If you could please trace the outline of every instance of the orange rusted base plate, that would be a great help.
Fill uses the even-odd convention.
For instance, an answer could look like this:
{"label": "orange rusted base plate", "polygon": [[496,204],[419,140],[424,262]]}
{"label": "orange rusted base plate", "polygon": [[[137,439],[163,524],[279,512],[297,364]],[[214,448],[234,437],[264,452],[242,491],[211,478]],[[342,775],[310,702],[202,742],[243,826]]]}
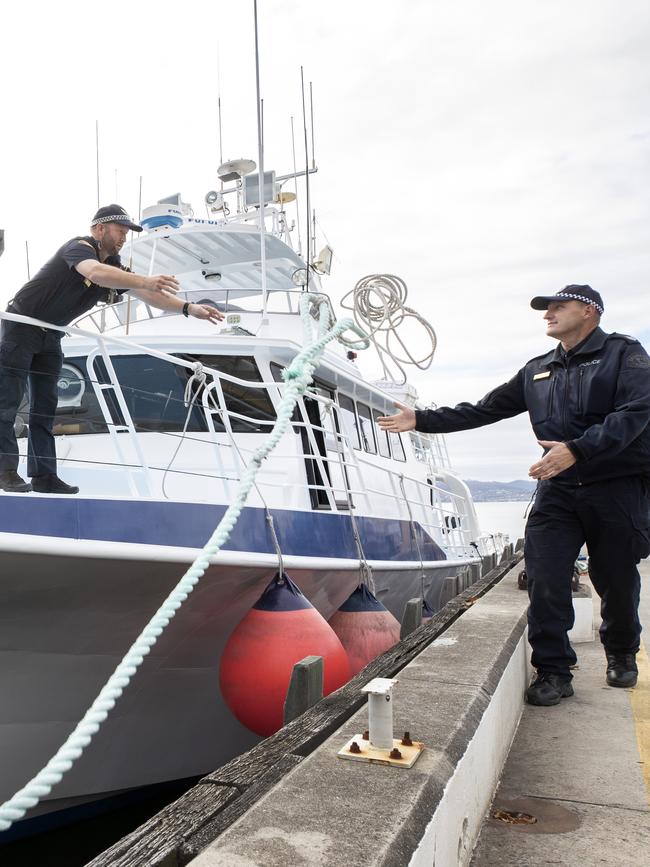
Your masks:
{"label": "orange rusted base plate", "polygon": [[[394,749],[399,750],[402,758],[391,758],[389,749],[379,749],[371,745],[368,740],[364,740],[360,733],[351,738],[337,754],[340,758],[406,768],[412,767],[424,749],[424,744],[415,741],[409,746],[404,746],[398,738],[393,740]],[[354,742],[359,748],[359,752],[350,749]]]}

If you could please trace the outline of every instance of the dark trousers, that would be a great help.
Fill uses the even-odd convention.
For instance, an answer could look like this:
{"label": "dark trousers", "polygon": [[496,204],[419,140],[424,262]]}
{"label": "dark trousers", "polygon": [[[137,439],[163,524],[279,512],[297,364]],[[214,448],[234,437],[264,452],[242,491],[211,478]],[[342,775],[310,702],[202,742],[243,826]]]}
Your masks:
{"label": "dark trousers", "polygon": [[650,554],[650,491],[647,480],[630,476],[581,486],[565,485],[552,480],[540,482],[533,507],[525,530],[525,561],[530,603],[528,615],[528,639],[532,649],[532,665],[540,671],[568,675],[577,658],[566,634],[574,624],[571,585],[574,564],[583,544],[587,544],[591,581],[601,600],[601,616],[600,639],[607,652],[636,653],[639,648],[641,626],[638,615],[640,580],[637,563]]}
{"label": "dark trousers", "polygon": [[0,470],[17,469],[19,452],[14,428],[17,412],[25,393],[26,384],[29,379],[30,410],[28,444],[28,476],[35,476],[56,473],[56,453],[52,427],[57,404],[57,384],[62,367],[61,332],[47,330],[34,326],[2,320],[0,336]]}

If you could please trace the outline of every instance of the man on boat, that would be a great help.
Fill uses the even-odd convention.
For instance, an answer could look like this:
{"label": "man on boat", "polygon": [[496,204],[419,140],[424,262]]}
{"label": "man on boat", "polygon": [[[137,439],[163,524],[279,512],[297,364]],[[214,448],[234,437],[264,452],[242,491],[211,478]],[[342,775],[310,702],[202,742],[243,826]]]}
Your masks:
{"label": "man on boat", "polygon": [[588,285],[568,285],[555,295],[532,298],[531,307],[546,311],[547,335],[559,341],[557,348],[528,362],[510,381],[493,390],[477,403],[417,411],[397,403],[398,414],[378,419],[380,426],[388,431],[416,430],[439,433],[477,428],[528,411],[535,434],[545,453],[528,471],[538,482],[535,500],[525,531],[525,558],[530,601],[528,620],[533,665],[538,675],[526,692],[529,704],[552,705],[573,694],[571,668],[577,661],[567,635],[574,622],[571,587],[574,563],[584,542],[588,545],[591,580],[600,597],[602,621],[600,636],[607,658],[606,680],[609,686],[634,687],[637,681],[636,654],[639,648],[641,627],[638,615],[640,580],[637,563],[650,554],[650,357],[638,341],[626,335],[605,333],[599,326],[604,307],[601,296]]}
{"label": "man on boat", "polygon": [[[173,275],[144,276],[133,273],[120,262],[120,252],[130,231],[142,231],[121,206],[113,204],[99,209],[93,218],[89,236],[76,237],[64,244],[30,281],[23,286],[8,305],[7,312],[31,317],[53,325],[65,326],[100,302],[114,302],[127,291],[153,307],[215,322],[224,316],[212,305],[186,303],[175,297],[180,285]],[[64,332],[2,319],[0,338],[0,490],[14,493],[32,490],[45,493],[76,494],[79,488],[64,483],[57,475],[56,452],[52,428],[57,405],[57,385],[62,365],[61,339]],[[28,474],[33,478],[30,485],[17,474],[19,454],[14,425],[29,377],[30,409],[28,444]]]}

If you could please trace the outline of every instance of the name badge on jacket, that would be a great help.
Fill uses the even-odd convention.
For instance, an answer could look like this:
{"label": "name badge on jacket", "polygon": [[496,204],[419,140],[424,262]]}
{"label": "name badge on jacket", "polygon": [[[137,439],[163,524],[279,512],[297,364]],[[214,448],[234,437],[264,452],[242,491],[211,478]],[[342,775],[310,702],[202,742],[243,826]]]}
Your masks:
{"label": "name badge on jacket", "polygon": [[551,375],[551,371],[545,371],[535,374],[533,377],[533,381],[541,380],[549,378]]}

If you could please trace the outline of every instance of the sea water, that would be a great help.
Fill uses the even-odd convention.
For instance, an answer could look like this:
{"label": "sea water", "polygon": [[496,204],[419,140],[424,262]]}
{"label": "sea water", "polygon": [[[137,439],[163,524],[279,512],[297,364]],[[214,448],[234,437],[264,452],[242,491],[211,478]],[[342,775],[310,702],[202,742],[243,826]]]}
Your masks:
{"label": "sea water", "polygon": [[478,515],[480,527],[483,533],[495,533],[500,532],[508,534],[511,542],[516,543],[517,539],[522,538],[524,534],[525,516],[528,505],[527,501],[510,502],[506,501],[494,501],[492,502],[475,502],[475,507]]}

